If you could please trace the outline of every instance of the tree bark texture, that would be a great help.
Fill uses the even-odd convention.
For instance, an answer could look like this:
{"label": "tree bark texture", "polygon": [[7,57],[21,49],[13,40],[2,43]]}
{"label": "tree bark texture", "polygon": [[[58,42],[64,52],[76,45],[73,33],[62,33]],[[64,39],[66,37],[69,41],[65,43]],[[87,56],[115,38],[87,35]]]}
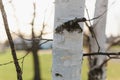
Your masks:
{"label": "tree bark texture", "polygon": [[0,7],[2,15],[5,28],[6,32],[9,42],[12,54],[12,55],[14,62],[17,74],[17,80],[22,80],[22,71],[18,62],[17,56],[16,53],[15,48],[12,37],[10,32],[8,23],[7,18],[7,17],[3,4],[2,0],[0,0]]}
{"label": "tree bark texture", "polygon": [[[31,48],[33,57],[34,69],[34,80],[41,80],[40,68],[39,70],[40,67],[39,60],[38,52],[39,48],[39,44],[40,40],[36,40],[35,37],[36,39],[35,34],[34,27],[34,23],[36,15],[35,11],[36,9],[36,5],[37,4],[33,3],[34,8],[33,17],[32,24],[31,22],[32,28],[32,50]],[[39,35],[42,36],[42,34]],[[40,36],[40,38],[41,38],[41,37]]]}
{"label": "tree bark texture", "polygon": [[[83,37],[82,30],[80,33],[79,29],[77,30],[73,30],[75,29],[73,25],[72,27],[69,25],[65,28],[69,27],[69,29],[62,29],[65,27],[64,24],[66,22],[70,20],[76,18],[74,17],[78,17],[80,18],[84,16],[84,4],[85,4],[84,0],[55,0],[55,19],[54,23],[55,25],[54,29],[55,29],[53,45],[53,56],[52,73],[52,80],[81,80],[81,75],[82,59],[83,55],[82,51],[83,41]],[[83,25],[82,23],[79,27],[79,28],[81,27],[82,29]],[[60,27],[61,26],[63,27]]]}
{"label": "tree bark texture", "polygon": [[39,61],[38,52],[39,46],[38,48],[39,44],[38,46],[39,42],[33,40],[32,45],[32,52],[33,56],[34,70],[34,80],[41,80],[41,76],[39,66],[40,66]]}
{"label": "tree bark texture", "polygon": [[[96,17],[102,15],[102,16],[98,18],[98,19],[93,22],[93,27],[95,35],[97,39],[98,43],[100,47],[100,51],[98,48],[99,48],[96,42],[95,38],[91,37],[90,38],[90,52],[105,52],[106,48],[105,47],[106,40],[105,31],[106,24],[107,12],[106,12],[108,4],[108,0],[96,0],[95,8],[95,12],[94,17]],[[101,66],[102,63],[106,60],[106,56],[102,56],[102,55],[100,56],[93,56],[89,57],[89,67],[88,80],[106,80],[106,66],[105,64]]]}

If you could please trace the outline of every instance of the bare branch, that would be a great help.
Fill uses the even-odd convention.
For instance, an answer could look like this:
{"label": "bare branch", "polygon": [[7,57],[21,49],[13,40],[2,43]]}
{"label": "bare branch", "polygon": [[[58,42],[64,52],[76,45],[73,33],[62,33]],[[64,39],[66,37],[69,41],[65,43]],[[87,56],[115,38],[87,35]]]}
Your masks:
{"label": "bare branch", "polygon": [[17,60],[17,57],[14,45],[10,32],[8,24],[7,17],[3,4],[2,0],[0,0],[0,7],[3,19],[3,20],[5,27],[6,32],[10,45],[11,49],[14,62],[17,74],[17,80],[22,80],[22,73],[21,69]]}
{"label": "bare branch", "polygon": [[109,50],[112,46],[117,45],[120,43],[120,37],[118,37],[116,38],[109,43],[107,50]]}
{"label": "bare branch", "polygon": [[110,53],[104,52],[96,52],[94,53],[84,53],[83,56],[93,56],[98,55],[111,56],[120,56],[120,52],[113,53],[115,52]]}
{"label": "bare branch", "polygon": [[45,39],[43,40],[47,40],[39,44],[40,46],[50,41],[54,41],[53,40]]}
{"label": "bare branch", "polygon": [[[94,30],[93,29],[92,22],[91,24],[90,18],[87,7],[86,8],[87,15],[89,19],[90,27],[87,23],[86,21],[85,23],[89,30],[92,36],[95,40],[97,44],[98,48],[98,53],[100,50],[100,46],[95,34]],[[98,18],[101,17],[100,15]]]}
{"label": "bare branch", "polygon": [[[0,64],[0,66],[7,65],[13,63],[14,63],[14,61],[10,61],[2,64]],[[29,53],[31,51],[28,52],[22,57],[18,59],[17,60],[17,61],[20,60],[24,59]],[[22,62],[23,64],[23,61]]]}
{"label": "bare branch", "polygon": [[46,40],[53,41],[53,39],[48,39],[37,37],[39,38],[36,37],[32,39],[28,39],[23,37],[22,34],[18,34],[14,32],[11,32],[20,38],[27,41],[32,41],[33,39],[36,40]]}

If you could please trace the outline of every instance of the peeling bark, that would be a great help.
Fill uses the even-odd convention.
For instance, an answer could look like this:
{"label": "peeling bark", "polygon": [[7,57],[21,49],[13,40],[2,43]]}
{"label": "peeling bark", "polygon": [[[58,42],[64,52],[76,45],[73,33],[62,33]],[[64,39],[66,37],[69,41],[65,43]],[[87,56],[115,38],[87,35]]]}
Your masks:
{"label": "peeling bark", "polygon": [[53,58],[52,75],[53,80],[81,80],[81,73],[82,59],[83,55],[82,51],[83,41],[83,36],[82,32],[83,24],[80,25],[77,23],[74,24],[75,17],[79,17],[79,18],[83,17],[84,13],[84,0],[55,0],[55,25],[54,29],[55,29],[53,45]]}

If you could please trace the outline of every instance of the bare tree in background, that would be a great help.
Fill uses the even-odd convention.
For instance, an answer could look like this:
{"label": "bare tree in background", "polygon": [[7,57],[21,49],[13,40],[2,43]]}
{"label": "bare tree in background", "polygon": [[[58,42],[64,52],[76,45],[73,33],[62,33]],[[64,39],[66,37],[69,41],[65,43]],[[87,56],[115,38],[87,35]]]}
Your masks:
{"label": "bare tree in background", "polygon": [[40,39],[42,38],[42,33],[40,34],[39,39],[35,39],[36,37],[35,38],[34,25],[35,14],[36,6],[34,2],[33,4],[34,8],[33,19],[31,24],[32,26],[32,47],[31,48],[33,56],[34,70],[34,80],[41,80],[41,76],[39,67],[40,67],[38,54],[39,46]]}
{"label": "bare tree in background", "polygon": [[[106,13],[108,2],[108,0],[96,0],[95,11],[95,16],[94,14],[95,18],[97,16],[103,15],[101,17],[93,22],[93,28],[95,36],[93,38],[91,35],[90,40],[90,52],[99,52],[97,53],[101,52],[105,52],[106,51],[105,47],[106,41],[105,31],[106,23],[106,17],[107,17]],[[102,65],[106,59],[106,57],[104,56],[93,56],[89,57],[89,69],[88,80],[106,80],[106,65]]]}
{"label": "bare tree in background", "polygon": [[[23,35],[24,34],[21,34],[19,30],[18,34],[14,33],[15,34],[22,39],[22,45],[24,46],[22,46],[26,51],[31,52],[32,52],[33,58],[34,73],[34,80],[41,80],[41,74],[39,61],[40,61],[38,54],[38,52],[40,45],[39,44],[42,38],[44,27],[44,23],[43,26],[42,30],[41,30],[39,35],[36,37],[35,33],[36,33],[34,29],[34,25],[36,16],[36,4],[37,3],[33,2],[33,9],[34,7],[33,11],[33,15],[31,23],[30,23],[32,27],[31,32],[31,37],[33,38],[29,39],[25,39]],[[28,43],[32,45],[30,46],[26,46],[29,44],[25,42],[28,41],[32,43]],[[17,18],[14,13],[14,16],[17,20]],[[12,6],[14,9],[15,10],[14,6],[12,4]]]}
{"label": "bare tree in background", "polygon": [[[32,52],[33,58],[34,73],[34,80],[41,80],[41,75],[40,66],[39,62],[40,64],[39,60],[40,61],[38,54],[38,51],[42,44],[43,44],[49,41],[52,41],[52,39],[43,39],[42,36],[50,33],[46,32],[44,32],[44,29],[46,25],[45,24],[45,15],[43,21],[42,26],[39,27],[42,27],[42,31],[41,29],[37,35],[36,34],[35,25],[36,27],[35,23],[36,23],[35,19],[37,18],[38,19],[36,8],[37,6],[36,2],[38,1],[33,1],[33,6],[34,10],[33,8],[33,13],[32,22],[31,20],[30,24],[32,27],[31,32],[31,36],[30,34],[31,38],[32,39],[25,39],[24,37],[24,33],[23,35],[20,31],[16,33],[13,34],[15,34],[22,39],[22,42],[23,46],[22,46],[26,51],[31,52]],[[45,40],[45,42],[40,43],[41,40]],[[31,44],[30,47],[27,42],[27,41],[31,42],[29,44]],[[14,5],[11,3],[14,10],[15,11]],[[15,16],[13,17],[17,18],[15,14],[14,13]]]}

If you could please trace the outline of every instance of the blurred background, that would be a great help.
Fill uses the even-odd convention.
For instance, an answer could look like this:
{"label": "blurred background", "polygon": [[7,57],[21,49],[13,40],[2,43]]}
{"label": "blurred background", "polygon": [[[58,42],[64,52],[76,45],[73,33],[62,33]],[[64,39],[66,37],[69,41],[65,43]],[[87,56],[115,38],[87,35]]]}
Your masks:
{"label": "blurred background", "polygon": [[[54,29],[54,0],[3,0],[3,1],[7,15],[8,22],[11,34],[12,35],[16,50],[17,50],[18,56],[20,58],[26,54],[31,48],[32,46],[32,28],[34,28],[34,33],[36,40],[40,40],[38,44],[39,48],[38,52],[40,67],[42,80],[51,80],[51,76],[52,58],[52,46],[53,40],[52,42]],[[108,52],[120,52],[120,9],[120,0],[109,0],[108,8],[107,13],[106,35],[107,44],[106,47],[108,47]],[[13,62],[7,65],[3,64],[10,61],[12,61],[11,52],[9,47],[9,43],[5,32],[4,25],[3,21],[2,16],[0,16],[0,80],[16,80],[16,75]],[[33,80],[34,73],[33,66],[32,55],[31,53],[27,55],[24,61],[24,63],[20,63],[23,61],[21,60],[19,61],[21,66],[23,69],[23,76],[24,80]],[[118,73],[120,73],[120,61],[118,60],[113,60],[109,62],[108,67],[108,71],[107,76],[108,74],[108,79],[106,80],[120,80]],[[95,0],[86,0],[86,6],[88,10],[91,19],[92,19],[94,15],[94,10]],[[83,78],[83,80],[86,80],[87,78],[87,70],[88,72],[87,63],[88,65],[86,57],[84,60],[82,72]],[[85,36],[84,41],[84,52],[85,52],[87,45],[87,41]],[[85,11],[85,17],[87,16]],[[85,28],[85,32],[87,31]],[[23,68],[22,66],[23,64]]]}

